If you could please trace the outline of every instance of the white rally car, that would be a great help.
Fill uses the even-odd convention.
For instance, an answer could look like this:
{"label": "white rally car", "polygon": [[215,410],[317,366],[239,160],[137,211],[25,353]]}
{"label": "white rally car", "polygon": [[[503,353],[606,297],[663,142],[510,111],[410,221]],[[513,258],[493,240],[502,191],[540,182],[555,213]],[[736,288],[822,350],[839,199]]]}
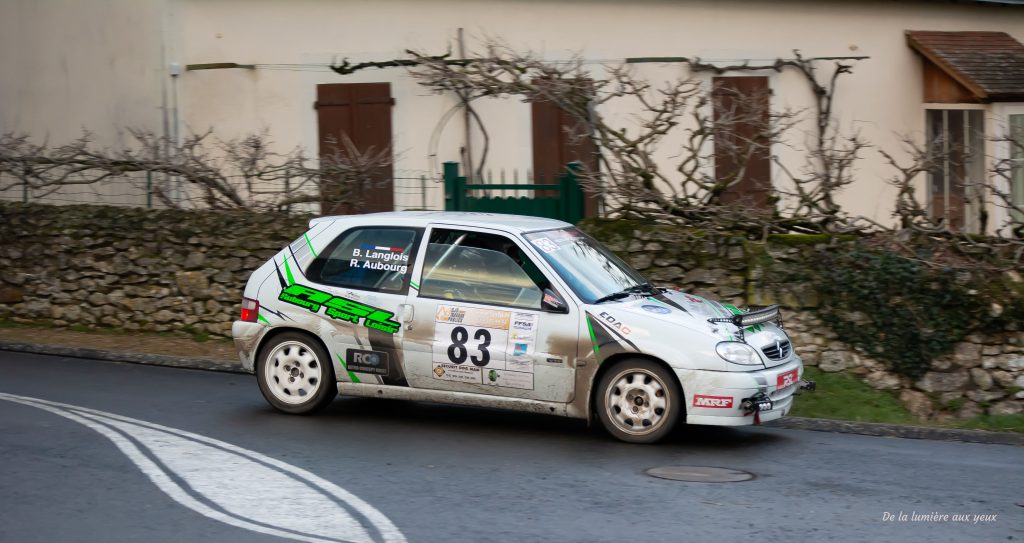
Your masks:
{"label": "white rally car", "polygon": [[747,312],[690,294],[656,287],[600,244],[568,223],[541,218],[479,213],[401,212],[312,219],[309,230],[253,273],[245,289],[241,316],[232,329],[243,367],[255,373],[267,402],[286,413],[305,413],[324,407],[337,395],[434,401],[455,404],[504,408],[592,420],[595,414],[611,434],[627,442],[653,442],[667,435],[680,419],[692,424],[745,425],[781,418],[791,409],[796,390],[814,385],[801,380],[803,367],[782,327],[777,306]]}

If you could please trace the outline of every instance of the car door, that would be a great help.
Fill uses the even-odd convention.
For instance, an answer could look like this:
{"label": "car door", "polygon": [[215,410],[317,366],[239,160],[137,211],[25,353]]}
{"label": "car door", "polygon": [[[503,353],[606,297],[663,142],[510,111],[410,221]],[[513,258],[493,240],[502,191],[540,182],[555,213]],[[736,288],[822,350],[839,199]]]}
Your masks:
{"label": "car door", "polygon": [[299,277],[282,292],[281,300],[312,309],[314,305],[322,320],[320,335],[336,358],[334,362],[338,380],[359,383],[377,383],[406,386],[400,336],[403,332],[398,317],[409,290],[412,267],[423,228],[388,226],[355,226],[343,229],[320,253]]}
{"label": "car door", "polygon": [[437,224],[427,228],[408,298],[409,309],[404,324],[405,375],[412,387],[562,402],[571,402],[574,392],[574,370],[580,323],[580,310],[559,293],[567,292],[560,283],[553,283],[551,271],[537,266],[540,259],[515,236],[498,230]]}

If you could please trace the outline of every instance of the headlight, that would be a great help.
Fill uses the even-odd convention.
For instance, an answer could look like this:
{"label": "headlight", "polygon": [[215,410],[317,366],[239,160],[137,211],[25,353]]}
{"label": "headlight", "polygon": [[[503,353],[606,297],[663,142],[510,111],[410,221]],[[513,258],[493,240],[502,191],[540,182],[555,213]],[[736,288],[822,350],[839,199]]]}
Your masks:
{"label": "headlight", "polygon": [[750,346],[744,343],[732,341],[719,342],[716,346],[716,352],[725,360],[732,363],[742,365],[763,365],[756,351]]}

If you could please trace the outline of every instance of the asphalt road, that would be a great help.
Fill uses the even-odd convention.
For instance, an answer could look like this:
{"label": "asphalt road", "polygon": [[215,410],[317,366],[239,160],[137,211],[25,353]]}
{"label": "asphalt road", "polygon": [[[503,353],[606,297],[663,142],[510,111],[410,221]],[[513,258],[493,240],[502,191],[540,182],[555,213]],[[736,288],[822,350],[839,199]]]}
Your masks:
{"label": "asphalt road", "polygon": [[[354,540],[463,541],[738,541],[749,538],[765,541],[1000,541],[1024,539],[1024,451],[1019,447],[886,438],[767,428],[686,428],[665,444],[644,447],[619,443],[581,422],[550,417],[398,401],[338,399],[324,414],[303,418],[278,414],[264,402],[251,376],[0,352],[0,541],[320,541]],[[752,472],[757,478],[739,483],[685,483],[646,477],[644,469],[661,466],[720,466]],[[913,520],[926,512],[950,517]],[[969,514],[967,522],[954,522],[953,515]]]}

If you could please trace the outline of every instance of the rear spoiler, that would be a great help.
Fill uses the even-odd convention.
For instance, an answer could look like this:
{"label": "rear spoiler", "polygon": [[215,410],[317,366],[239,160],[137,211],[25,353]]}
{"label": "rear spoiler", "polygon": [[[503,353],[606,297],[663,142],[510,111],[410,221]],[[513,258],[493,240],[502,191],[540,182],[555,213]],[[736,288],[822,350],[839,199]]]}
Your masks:
{"label": "rear spoiler", "polygon": [[729,323],[735,325],[738,329],[742,341],[745,328],[766,322],[773,321],[780,327],[782,327],[782,320],[779,305],[775,304],[767,307],[733,315],[729,317],[719,318],[709,318],[707,322],[716,323]]}

